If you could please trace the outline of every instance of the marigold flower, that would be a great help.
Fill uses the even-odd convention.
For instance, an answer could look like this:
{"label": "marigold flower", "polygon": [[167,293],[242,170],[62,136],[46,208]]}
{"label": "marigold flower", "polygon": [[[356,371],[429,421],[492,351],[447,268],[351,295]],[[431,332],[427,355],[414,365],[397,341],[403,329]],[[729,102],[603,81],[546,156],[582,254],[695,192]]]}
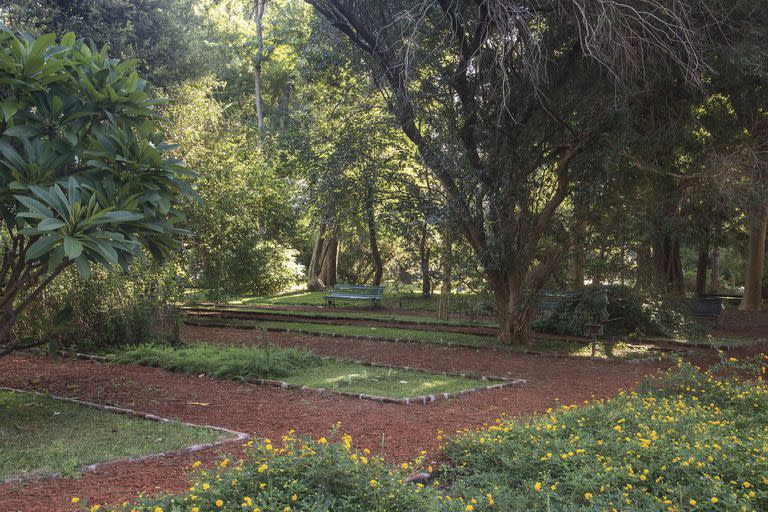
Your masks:
{"label": "marigold flower", "polygon": [[377,480],[373,479],[369,482],[371,487],[373,488],[377,487],[378,483]]}
{"label": "marigold flower", "polygon": [[584,494],[584,498],[589,501],[590,500],[593,498],[593,494],[588,492]]}
{"label": "marigold flower", "polygon": [[217,501],[216,499],[215,505],[220,508],[222,507],[224,503],[223,500],[219,499]]}
{"label": "marigold flower", "polygon": [[79,502],[80,502],[80,498],[76,497],[72,497],[70,501],[71,501],[71,503],[75,504]]}
{"label": "marigold flower", "polygon": [[535,482],[534,486],[534,490],[538,492],[541,491],[542,487],[542,483],[540,482]]}
{"label": "marigold flower", "polygon": [[292,502],[296,502],[298,498],[297,494],[293,493],[295,494],[292,494],[291,499]]}

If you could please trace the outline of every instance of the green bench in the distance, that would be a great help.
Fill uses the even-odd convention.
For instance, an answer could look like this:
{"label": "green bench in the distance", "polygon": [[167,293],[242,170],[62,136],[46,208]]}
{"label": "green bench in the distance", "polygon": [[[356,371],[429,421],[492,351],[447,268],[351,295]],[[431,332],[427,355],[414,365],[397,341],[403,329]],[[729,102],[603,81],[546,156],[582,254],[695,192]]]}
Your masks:
{"label": "green bench in the distance", "polygon": [[380,306],[382,296],[384,290],[384,286],[371,286],[359,285],[337,284],[330,293],[324,296],[326,306],[336,306],[336,300],[365,300],[371,302],[371,307]]}

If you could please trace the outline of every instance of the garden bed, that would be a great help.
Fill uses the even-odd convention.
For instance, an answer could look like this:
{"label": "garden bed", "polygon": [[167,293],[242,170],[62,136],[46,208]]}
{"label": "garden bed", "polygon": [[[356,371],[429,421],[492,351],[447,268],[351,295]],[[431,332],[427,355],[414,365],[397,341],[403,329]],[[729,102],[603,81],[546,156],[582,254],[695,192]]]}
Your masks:
{"label": "garden bed", "polygon": [[93,471],[106,464],[164,456],[173,452],[196,451],[214,446],[228,440],[246,438],[244,434],[214,427],[208,427],[179,422],[122,408],[117,408],[76,400],[5,388],[0,389],[0,482],[21,482],[34,479],[75,476],[84,471]]}
{"label": "garden bed", "polygon": [[485,390],[523,384],[525,380],[461,374],[433,373],[388,365],[315,356],[305,348],[281,348],[273,345],[217,347],[203,343],[179,347],[147,345],[127,349],[106,359],[111,361],[126,364],[137,364],[197,375],[203,375],[264,385],[323,393],[335,393],[343,396],[406,405],[427,403]]}

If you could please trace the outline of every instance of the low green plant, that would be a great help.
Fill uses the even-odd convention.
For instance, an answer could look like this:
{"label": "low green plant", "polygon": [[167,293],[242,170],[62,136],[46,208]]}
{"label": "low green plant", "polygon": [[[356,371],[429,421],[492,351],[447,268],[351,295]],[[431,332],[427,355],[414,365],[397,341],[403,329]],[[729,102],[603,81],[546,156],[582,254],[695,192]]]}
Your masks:
{"label": "low green plant", "polygon": [[273,379],[295,374],[297,371],[320,365],[322,361],[308,350],[285,348],[268,345],[261,347],[244,347],[203,344],[194,344],[178,348],[155,344],[143,344],[135,347],[129,347],[110,356],[110,361],[114,363],[133,364],[163,368],[171,371],[194,374],[206,374],[215,378],[247,381],[257,379]]}

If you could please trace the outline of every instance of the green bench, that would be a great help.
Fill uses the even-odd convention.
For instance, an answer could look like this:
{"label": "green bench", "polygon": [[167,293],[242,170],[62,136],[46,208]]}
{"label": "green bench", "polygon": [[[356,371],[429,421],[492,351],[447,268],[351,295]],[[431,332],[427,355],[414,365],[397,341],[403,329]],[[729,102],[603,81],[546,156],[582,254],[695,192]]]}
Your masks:
{"label": "green bench", "polygon": [[371,307],[380,306],[384,288],[383,286],[371,286],[359,285],[337,284],[330,293],[324,296],[326,306],[336,306],[336,300],[363,300],[370,301]]}

